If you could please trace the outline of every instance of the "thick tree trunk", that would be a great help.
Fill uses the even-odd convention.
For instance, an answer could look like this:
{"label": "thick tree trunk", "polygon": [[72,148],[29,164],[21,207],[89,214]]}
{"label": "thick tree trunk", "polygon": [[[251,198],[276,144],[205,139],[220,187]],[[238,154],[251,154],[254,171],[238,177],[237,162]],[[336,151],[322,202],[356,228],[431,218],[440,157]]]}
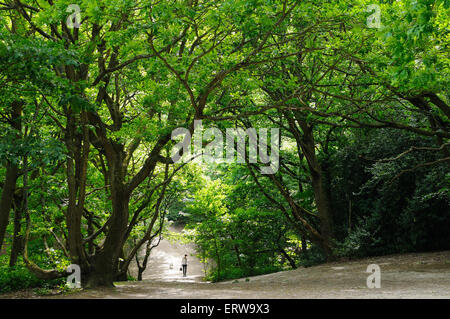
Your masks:
{"label": "thick tree trunk", "polygon": [[[289,113],[284,113],[288,121],[291,132],[297,143],[298,153],[300,161],[303,156],[306,158],[311,177],[311,182],[314,194],[320,225],[319,234],[310,226],[309,233],[310,240],[319,246],[325,254],[328,260],[333,260],[332,239],[333,239],[331,207],[328,190],[325,187],[322,168],[315,153],[315,142],[313,132],[313,126],[308,124],[300,112],[294,112],[293,114]],[[289,203],[294,212],[297,210],[297,205],[294,203]],[[293,201],[289,195],[285,195],[289,202]],[[294,215],[300,215],[298,213]],[[299,216],[294,217],[299,218]]]}
{"label": "thick tree trunk", "polygon": [[0,247],[2,247],[6,231],[9,221],[10,210],[11,210],[14,193],[16,187],[16,183],[18,176],[18,166],[9,162],[6,167],[6,173],[5,180],[0,201]]}
{"label": "thick tree trunk", "polygon": [[124,235],[126,231],[128,216],[128,201],[129,199],[124,196],[119,196],[116,194],[113,198],[113,213],[114,217],[106,237],[102,250],[95,255],[92,267],[92,271],[87,274],[86,285],[88,287],[105,286],[110,287],[114,286],[113,283],[116,278],[118,270],[117,268],[119,256],[124,243]]}
{"label": "thick tree trunk", "polygon": [[129,206],[130,194],[127,189],[125,182],[125,176],[124,155],[123,148],[119,145],[114,145],[115,151],[111,158],[109,158],[110,170],[112,209],[111,222],[101,251],[97,253],[94,258],[92,270],[88,275],[86,283],[87,287],[105,286],[112,287],[118,273],[118,259],[122,251],[127,230],[129,215]]}
{"label": "thick tree trunk", "polygon": [[319,175],[312,174],[312,182],[314,193],[316,203],[320,221],[320,232],[324,240],[325,244],[325,250],[327,257],[331,258],[332,253],[331,251],[333,235],[332,226],[332,218],[330,206],[330,201],[328,197],[327,190],[325,189],[322,174],[317,174]]}
{"label": "thick tree trunk", "polygon": [[101,251],[96,254],[93,263],[93,269],[88,272],[82,272],[82,285],[88,288],[101,287],[114,287],[114,279],[113,258],[109,252]]}
{"label": "thick tree trunk", "polygon": [[[6,171],[5,180],[1,196],[0,203],[0,248],[2,247],[5,235],[6,229],[8,225],[10,212],[12,206],[14,193],[16,188],[16,183],[19,173],[19,168],[17,164],[8,161],[6,165]],[[20,101],[14,101],[12,104],[12,113],[11,111],[12,126],[17,132],[17,138],[20,138],[21,130],[21,121],[20,119],[22,111],[22,107],[23,103]]]}

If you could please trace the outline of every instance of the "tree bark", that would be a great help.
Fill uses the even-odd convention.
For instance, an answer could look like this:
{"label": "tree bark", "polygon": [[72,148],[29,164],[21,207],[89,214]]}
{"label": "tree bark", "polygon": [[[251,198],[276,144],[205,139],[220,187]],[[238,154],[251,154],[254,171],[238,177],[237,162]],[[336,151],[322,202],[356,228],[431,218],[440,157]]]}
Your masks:
{"label": "tree bark", "polygon": [[18,176],[18,166],[9,162],[6,167],[6,173],[4,185],[0,202],[0,247],[2,247],[6,231],[9,221],[10,210],[11,210],[14,193],[16,187],[16,183]]}
{"label": "tree bark", "polygon": [[307,245],[305,236],[302,236],[301,239],[301,245],[302,255],[305,256],[306,256],[307,252]]}
{"label": "tree bark", "polygon": [[13,239],[9,264],[10,267],[14,267],[17,261],[18,257],[21,253],[23,248],[23,236],[19,233],[21,232],[22,210],[24,208],[17,205],[16,206],[14,210],[14,230]]}
{"label": "tree bark", "polygon": [[112,287],[116,276],[118,272],[116,268],[118,264],[118,259],[121,253],[124,243],[127,230],[129,214],[129,206],[130,194],[127,189],[125,182],[125,171],[123,146],[118,144],[113,145],[114,152],[108,156],[108,160],[110,176],[111,186],[112,214],[110,218],[110,223],[102,249],[95,254],[92,271],[87,274],[86,284],[88,287],[103,286]]}
{"label": "tree bark", "polygon": [[[14,193],[16,188],[16,182],[19,175],[19,169],[18,165],[10,161],[8,161],[6,165],[6,171],[5,180],[1,196],[0,203],[0,248],[2,247],[5,235],[6,229],[8,225],[10,212],[12,206]],[[12,104],[11,118],[12,122],[11,126],[17,131],[17,138],[20,138],[21,132],[21,119],[22,107],[23,103],[20,101],[14,101]]]}
{"label": "tree bark", "polygon": [[331,206],[328,190],[325,185],[324,178],[323,169],[315,153],[315,141],[313,133],[313,127],[306,122],[298,112],[296,112],[295,117],[297,120],[303,133],[299,141],[303,153],[306,157],[311,177],[311,181],[320,222],[320,232],[324,242],[323,249],[327,256],[327,259],[332,259],[333,252],[332,254],[333,224]]}
{"label": "tree bark", "polygon": [[297,269],[297,267],[294,260],[291,258],[283,248],[279,247],[279,249],[282,254],[288,261],[292,268],[293,269]]}
{"label": "tree bark", "polygon": [[27,156],[24,156],[23,164],[24,168],[23,179],[23,212],[25,216],[26,220],[26,229],[24,242],[23,257],[24,262],[28,270],[41,279],[47,280],[59,278],[63,277],[67,275],[65,272],[60,272],[55,269],[49,270],[40,268],[39,266],[29,259],[28,254],[28,244],[30,235],[31,225],[31,221],[30,214],[28,208],[28,161]]}

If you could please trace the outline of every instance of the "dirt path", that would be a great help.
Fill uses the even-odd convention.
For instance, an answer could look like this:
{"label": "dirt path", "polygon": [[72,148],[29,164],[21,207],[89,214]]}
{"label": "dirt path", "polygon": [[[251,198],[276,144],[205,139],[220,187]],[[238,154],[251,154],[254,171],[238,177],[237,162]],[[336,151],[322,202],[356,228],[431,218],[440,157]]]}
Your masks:
{"label": "dirt path", "polygon": [[[363,298],[450,298],[450,251],[442,252],[415,254],[394,255],[347,262],[331,263],[308,268],[304,268],[255,277],[251,277],[248,281],[242,279],[237,282],[208,283],[178,280],[148,279],[141,282],[130,282],[118,283],[116,288],[89,290],[62,296],[56,296],[52,298],[184,298],[188,299],[203,298],[221,299],[244,298],[252,299],[263,298]],[[366,283],[367,275],[366,271],[368,264],[378,264],[381,269],[381,289],[368,289]],[[162,255],[162,260],[168,260]]]}
{"label": "dirt path", "polygon": [[[201,282],[204,275],[203,266],[195,255],[195,250],[193,244],[183,244],[176,242],[171,242],[168,240],[163,238],[158,246],[152,250],[147,267],[143,274],[143,280],[163,282]],[[187,277],[182,277],[182,271],[180,271],[182,257],[186,254],[188,255]],[[168,229],[172,232],[181,232],[183,228],[171,225]],[[137,279],[137,267],[133,264],[130,270],[131,274]]]}
{"label": "dirt path", "polygon": [[[354,261],[329,263],[308,268],[304,268],[220,283],[202,282],[203,266],[193,255],[194,251],[192,245],[184,245],[163,240],[157,248],[152,252],[151,261],[143,276],[144,280],[140,282],[124,282],[116,283],[116,288],[85,290],[69,294],[48,296],[37,296],[31,291],[2,295],[0,298],[56,298],[61,299],[74,298],[78,299],[93,298],[139,298],[224,299],[242,298],[249,299],[266,298],[270,299],[327,298],[450,298],[450,251],[385,256]],[[381,288],[369,289],[366,285],[367,278],[370,274],[366,272],[368,264],[378,264],[381,270]],[[181,258],[186,252],[189,256],[188,277],[183,278],[180,269]]]}

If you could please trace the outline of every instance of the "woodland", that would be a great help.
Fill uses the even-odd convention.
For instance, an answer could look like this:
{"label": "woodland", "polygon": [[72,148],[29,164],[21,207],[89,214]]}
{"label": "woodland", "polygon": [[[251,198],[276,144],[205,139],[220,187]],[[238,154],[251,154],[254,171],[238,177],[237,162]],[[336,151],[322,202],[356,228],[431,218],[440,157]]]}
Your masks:
{"label": "woodland", "polygon": [[[69,264],[80,266],[82,287],[113,286],[115,281],[140,280],[161,238],[177,237],[195,244],[199,259],[210,266],[205,279],[217,281],[269,273],[332,261],[398,253],[450,250],[450,188],[449,1],[435,0],[366,1],[357,0],[0,0],[0,293],[31,287],[48,287],[64,284]],[[224,134],[229,129],[279,131],[276,169],[268,174],[261,171],[262,161],[203,161],[195,157],[179,162],[172,158],[178,140],[171,137],[178,127],[195,134],[195,121],[202,120],[203,129],[212,128]],[[173,223],[184,226],[183,234],[171,234],[167,226]],[[130,264],[137,264],[139,274],[135,279],[129,272]],[[213,136],[204,135],[200,145],[207,145]],[[273,143],[272,132],[262,138]],[[247,142],[243,155],[251,153]]]}

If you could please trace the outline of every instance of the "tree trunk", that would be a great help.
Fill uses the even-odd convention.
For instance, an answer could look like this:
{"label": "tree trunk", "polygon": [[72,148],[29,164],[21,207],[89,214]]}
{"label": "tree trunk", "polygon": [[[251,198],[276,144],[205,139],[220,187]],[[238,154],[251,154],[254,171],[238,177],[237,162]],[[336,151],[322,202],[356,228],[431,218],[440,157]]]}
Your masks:
{"label": "tree trunk", "polygon": [[292,268],[292,269],[296,269],[297,267],[294,260],[291,258],[283,248],[279,247],[279,249],[282,254],[288,261]]}
{"label": "tree trunk", "polygon": [[302,255],[305,256],[306,256],[307,252],[307,245],[305,236],[302,236],[301,239],[301,245]]}
{"label": "tree trunk", "polygon": [[55,269],[49,270],[40,268],[39,266],[29,259],[28,254],[28,245],[30,234],[31,226],[31,222],[30,213],[28,209],[28,159],[26,154],[23,159],[23,171],[24,169],[23,178],[23,212],[25,216],[26,222],[26,229],[24,242],[23,255],[23,259],[27,269],[40,279],[48,280],[53,279],[64,277],[67,275],[65,272],[60,272]]}
{"label": "tree trunk", "polygon": [[108,231],[102,250],[97,253],[94,258],[92,270],[87,274],[86,285],[88,287],[92,287],[103,286],[112,287],[118,271],[115,266],[117,266],[120,253],[124,243],[123,240],[127,228],[128,212],[128,203],[129,199],[125,196],[116,193],[113,197],[113,213],[111,225]]}
{"label": "tree trunk", "polygon": [[[16,183],[19,173],[19,168],[17,164],[8,161],[6,165],[6,171],[5,180],[1,196],[0,203],[0,248],[2,247],[5,235],[6,229],[8,225],[10,212],[12,206],[13,198],[16,187]],[[12,110],[11,115],[12,123],[12,127],[17,130],[17,138],[20,138],[21,130],[21,121],[22,105],[23,105],[21,101],[14,101],[12,104]]]}
{"label": "tree trunk", "polygon": [[4,185],[0,202],[0,247],[2,247],[6,231],[9,221],[9,217],[13,199],[14,193],[16,187],[16,183],[18,176],[18,166],[9,162],[6,167],[6,173]]}
{"label": "tree trunk", "polygon": [[[242,268],[242,262],[240,257],[240,253],[239,246],[236,244],[234,244],[233,247],[236,254],[237,261],[239,269],[240,268]],[[230,235],[231,238],[234,242],[235,238],[231,233]]]}
{"label": "tree trunk", "polygon": [[129,215],[129,206],[130,194],[127,190],[125,182],[124,153],[123,148],[119,145],[115,145],[115,151],[109,162],[110,166],[112,210],[111,221],[103,246],[102,250],[98,252],[94,258],[93,265],[93,269],[87,275],[86,285],[89,287],[103,286],[112,287],[118,271],[117,267],[118,263],[118,259],[122,251],[127,230]]}
{"label": "tree trunk", "polygon": [[[81,227],[81,221],[83,216],[86,187],[89,146],[89,136],[87,128],[87,117],[85,112],[81,112],[81,123],[79,121],[72,110],[67,111],[67,123],[65,141],[69,154],[66,165],[69,193],[68,205],[66,213],[66,221],[68,233],[68,247],[72,263],[77,264],[83,269],[89,269],[87,257],[84,248]],[[81,124],[82,128],[82,134],[77,133],[76,127]]]}
{"label": "tree trunk", "polygon": [[109,252],[101,251],[96,254],[93,263],[93,268],[91,271],[87,272],[82,271],[82,285],[89,288],[100,287],[114,287],[114,274],[113,265],[113,258]]}
{"label": "tree trunk", "polygon": [[20,234],[21,230],[22,211],[22,207],[18,207],[20,206],[18,204],[16,208],[15,206],[14,215],[14,230],[13,239],[9,264],[10,267],[14,267],[17,261],[18,256],[21,254],[23,247],[23,236]]}
{"label": "tree trunk", "polygon": [[324,176],[322,168],[315,153],[315,143],[312,126],[305,122],[299,114],[296,114],[296,118],[302,130],[303,134],[299,143],[306,158],[310,172],[312,185],[320,223],[320,232],[324,242],[322,248],[329,260],[333,259],[332,247],[333,231],[332,226],[333,224],[329,194],[324,182]]}
{"label": "tree trunk", "polygon": [[138,281],[142,281],[143,277],[143,273],[146,269],[148,264],[148,262],[152,249],[158,246],[161,240],[161,234],[160,234],[158,242],[156,245],[151,245],[152,240],[149,240],[147,243],[146,248],[146,252],[141,266],[138,261],[137,254],[136,255],[136,259],[138,267]]}
{"label": "tree trunk", "polygon": [[325,245],[324,248],[327,258],[332,259],[332,249],[331,251],[333,235],[332,226],[332,218],[330,206],[330,203],[326,189],[324,187],[323,179],[321,174],[312,174],[312,182],[314,193],[316,203],[320,221],[320,232],[324,240]]}

